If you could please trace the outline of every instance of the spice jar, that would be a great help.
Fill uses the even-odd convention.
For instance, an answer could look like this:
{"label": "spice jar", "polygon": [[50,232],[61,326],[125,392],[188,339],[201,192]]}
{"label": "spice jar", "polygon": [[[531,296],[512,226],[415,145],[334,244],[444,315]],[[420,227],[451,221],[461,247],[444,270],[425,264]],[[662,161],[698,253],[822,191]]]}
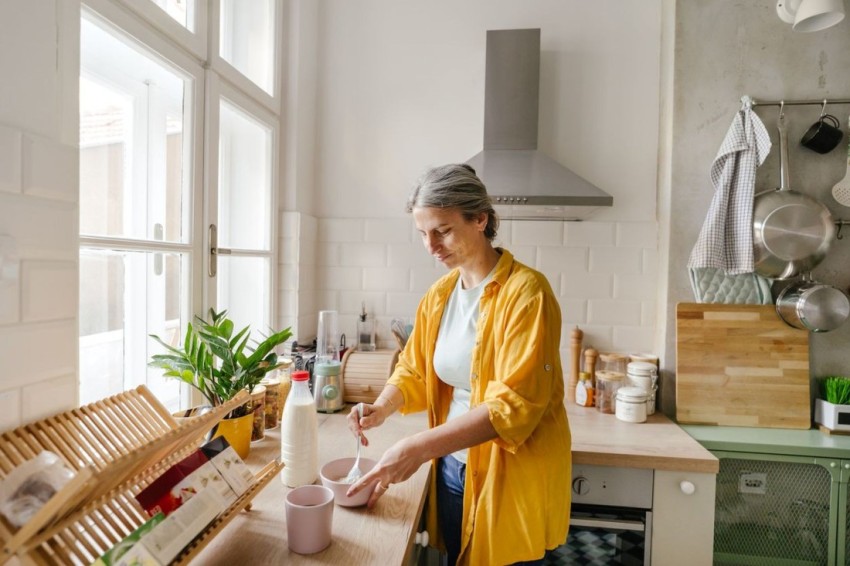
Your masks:
{"label": "spice jar", "polygon": [[253,415],[253,420],[251,441],[263,439],[265,435],[265,399],[266,387],[262,385],[256,385],[251,393],[251,408]]}
{"label": "spice jar", "polygon": [[596,371],[596,380],[595,397],[597,410],[603,413],[615,414],[616,395],[617,391],[624,382],[625,377],[624,373],[602,370]]}
{"label": "spice jar", "polygon": [[266,387],[265,394],[264,419],[266,420],[264,425],[266,430],[272,429],[278,426],[281,412],[280,399],[280,383],[278,379],[274,378],[266,378],[261,381],[261,384]]}
{"label": "spice jar", "polygon": [[639,387],[619,387],[616,396],[616,418],[625,422],[638,423],[645,422],[647,418],[646,409],[646,402],[647,396],[646,391]]}
{"label": "spice jar", "polygon": [[601,370],[615,372],[625,374],[627,369],[628,356],[616,353],[604,353],[599,355],[599,362],[598,369]]}

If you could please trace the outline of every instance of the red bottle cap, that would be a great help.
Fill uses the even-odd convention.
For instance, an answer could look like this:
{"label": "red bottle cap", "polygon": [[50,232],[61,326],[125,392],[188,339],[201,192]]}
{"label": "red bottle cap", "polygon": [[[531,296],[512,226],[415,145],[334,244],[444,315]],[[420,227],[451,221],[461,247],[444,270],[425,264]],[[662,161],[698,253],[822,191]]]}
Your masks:
{"label": "red bottle cap", "polygon": [[304,370],[300,370],[292,373],[291,380],[296,381],[309,381],[309,372]]}

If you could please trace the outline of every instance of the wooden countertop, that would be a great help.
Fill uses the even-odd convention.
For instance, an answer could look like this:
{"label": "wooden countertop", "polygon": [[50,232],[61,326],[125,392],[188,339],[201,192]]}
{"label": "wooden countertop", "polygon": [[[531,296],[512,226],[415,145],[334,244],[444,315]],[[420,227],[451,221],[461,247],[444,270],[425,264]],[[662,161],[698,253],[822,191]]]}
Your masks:
{"label": "wooden countertop", "polygon": [[[332,529],[332,542],[327,549],[312,555],[301,555],[288,551],[284,499],[289,490],[277,476],[253,501],[250,512],[242,513],[203,550],[196,560],[197,564],[231,566],[235,564],[403,564],[418,526],[416,522],[424,505],[431,466],[423,465],[408,481],[393,485],[372,510],[335,506]],[[347,409],[332,415],[319,414],[319,467],[335,458],[355,456],[356,443],[345,422]],[[361,456],[377,459],[396,441],[426,428],[427,418],[425,412],[407,416],[395,414],[382,426],[367,433],[371,445],[361,450]],[[259,466],[280,456],[279,428],[266,432],[265,438],[252,444],[248,464]]]}
{"label": "wooden countertop", "polygon": [[685,471],[716,474],[719,470],[719,460],[677,425],[660,413],[651,414],[645,423],[629,423],[618,420],[613,414],[602,413],[594,408],[583,407],[567,402],[567,408],[572,436],[573,463],[578,464],[658,469],[672,471]]}
{"label": "wooden countertop", "polygon": [[[283,500],[288,489],[277,477],[254,499],[251,511],[240,515],[203,550],[196,563],[217,565],[248,564],[404,564],[418,526],[416,522],[423,508],[430,467],[424,464],[410,480],[393,486],[372,510],[335,506],[332,543],[325,551],[305,557],[288,551]],[[651,415],[646,423],[635,424],[620,421],[613,415],[567,403],[573,443],[573,463],[578,464],[641,468],[690,472],[718,473],[719,461],[677,425],[661,414]],[[319,466],[338,457],[353,456],[356,445],[344,421],[347,410],[333,415],[319,415]],[[376,459],[397,440],[424,429],[427,425],[426,414],[420,413],[406,416],[394,414],[386,424],[369,433],[370,445],[361,455]],[[266,438],[253,444],[248,463],[258,467],[279,456],[279,429],[266,431]]]}

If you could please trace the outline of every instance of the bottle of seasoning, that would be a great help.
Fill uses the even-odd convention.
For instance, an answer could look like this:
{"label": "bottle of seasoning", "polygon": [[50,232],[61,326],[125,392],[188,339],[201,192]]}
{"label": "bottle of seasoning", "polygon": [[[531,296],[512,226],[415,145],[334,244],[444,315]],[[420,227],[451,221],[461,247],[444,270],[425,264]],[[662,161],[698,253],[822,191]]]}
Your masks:
{"label": "bottle of seasoning", "polygon": [[576,386],[575,396],[575,400],[578,405],[585,407],[594,407],[594,389],[590,378],[590,374],[586,372],[579,372],[579,380]]}
{"label": "bottle of seasoning", "polygon": [[281,459],[284,465],[281,475],[282,482],[291,488],[314,483],[318,476],[318,426],[315,402],[308,386],[309,375],[308,371],[294,371],[291,378],[292,386],[286,399],[280,433],[281,441]]}
{"label": "bottle of seasoning", "polygon": [[362,311],[357,322],[357,342],[356,349],[359,351],[373,351],[376,349],[375,338],[375,330],[374,319],[367,319],[367,315],[366,311],[365,302],[362,302]]}

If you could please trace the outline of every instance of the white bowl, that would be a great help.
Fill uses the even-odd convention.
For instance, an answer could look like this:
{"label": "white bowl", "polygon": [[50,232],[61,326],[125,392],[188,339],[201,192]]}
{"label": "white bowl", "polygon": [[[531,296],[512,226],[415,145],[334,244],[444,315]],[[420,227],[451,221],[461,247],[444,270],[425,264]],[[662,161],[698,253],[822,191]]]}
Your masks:
{"label": "white bowl", "polygon": [[[320,473],[322,484],[333,491],[335,501],[338,505],[352,507],[365,505],[375,488],[377,482],[372,483],[350,498],[345,494],[352,485],[343,481],[349,473],[353,466],[355,458],[350,457],[333,460],[322,466]],[[361,457],[359,466],[364,475],[376,465],[376,460]]]}

